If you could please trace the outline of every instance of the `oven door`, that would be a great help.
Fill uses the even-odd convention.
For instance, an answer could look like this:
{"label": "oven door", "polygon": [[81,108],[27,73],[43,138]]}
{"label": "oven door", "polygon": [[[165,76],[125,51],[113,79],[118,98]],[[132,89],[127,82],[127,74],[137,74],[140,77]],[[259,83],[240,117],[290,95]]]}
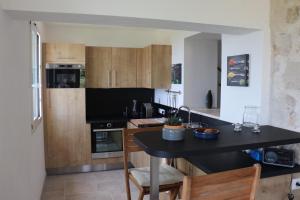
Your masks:
{"label": "oven door", "polygon": [[91,134],[91,138],[92,144],[91,143],[92,151],[92,159],[103,158],[117,157],[121,157],[123,154],[123,129],[93,129]]}
{"label": "oven door", "polygon": [[61,69],[57,68],[55,69],[46,69],[46,76],[47,84],[47,88],[77,88],[84,87],[85,77],[85,71],[82,69]]}

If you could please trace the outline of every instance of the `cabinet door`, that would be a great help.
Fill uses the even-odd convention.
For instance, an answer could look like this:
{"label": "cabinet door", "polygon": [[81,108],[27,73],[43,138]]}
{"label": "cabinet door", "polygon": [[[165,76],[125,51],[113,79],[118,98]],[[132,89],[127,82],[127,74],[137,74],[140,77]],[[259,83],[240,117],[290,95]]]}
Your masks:
{"label": "cabinet door", "polygon": [[111,70],[112,52],[112,48],[108,47],[87,47],[86,50],[86,87],[91,88],[107,88],[111,87],[111,75],[112,71]]}
{"label": "cabinet door", "polygon": [[137,49],[137,87],[147,88],[151,88],[151,47],[147,47],[145,48]]}
{"label": "cabinet door", "polygon": [[57,43],[46,43],[46,63],[50,63],[69,64],[85,64],[85,48],[84,44],[77,44]]}
{"label": "cabinet door", "polygon": [[137,64],[136,49],[134,48],[112,48],[112,87],[115,88],[135,88],[137,85]]}
{"label": "cabinet door", "polygon": [[171,74],[172,54],[172,50],[170,45],[151,45],[151,87],[154,88],[169,89],[171,86]]}
{"label": "cabinet door", "polygon": [[56,168],[74,166],[84,164],[86,161],[86,157],[85,116],[85,89],[46,89],[45,95],[46,97],[46,106],[45,113],[46,117],[45,126],[45,136],[46,168]]}

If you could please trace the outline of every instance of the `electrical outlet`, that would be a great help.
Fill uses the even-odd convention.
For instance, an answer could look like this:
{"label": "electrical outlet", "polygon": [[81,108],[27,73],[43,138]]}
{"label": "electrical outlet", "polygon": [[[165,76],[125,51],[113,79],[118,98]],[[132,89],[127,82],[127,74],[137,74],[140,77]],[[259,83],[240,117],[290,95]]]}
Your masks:
{"label": "electrical outlet", "polygon": [[160,114],[165,115],[165,110],[160,108],[159,107],[158,111]]}
{"label": "electrical outlet", "polygon": [[292,179],[292,190],[296,190],[300,189],[300,178],[294,178],[296,179]]}

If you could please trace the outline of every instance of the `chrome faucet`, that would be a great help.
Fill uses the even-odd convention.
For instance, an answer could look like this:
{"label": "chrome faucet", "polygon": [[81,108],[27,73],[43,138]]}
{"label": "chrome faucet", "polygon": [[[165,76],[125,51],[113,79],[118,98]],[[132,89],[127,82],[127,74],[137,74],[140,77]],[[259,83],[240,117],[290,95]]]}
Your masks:
{"label": "chrome faucet", "polygon": [[191,123],[191,109],[187,106],[180,106],[177,111],[176,113],[176,117],[178,115],[179,111],[183,108],[185,108],[188,112],[188,125],[192,124]]}

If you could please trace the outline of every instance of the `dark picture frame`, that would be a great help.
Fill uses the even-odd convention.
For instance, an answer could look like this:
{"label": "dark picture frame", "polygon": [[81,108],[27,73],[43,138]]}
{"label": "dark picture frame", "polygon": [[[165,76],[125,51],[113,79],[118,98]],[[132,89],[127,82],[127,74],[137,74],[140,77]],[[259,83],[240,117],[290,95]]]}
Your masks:
{"label": "dark picture frame", "polygon": [[182,64],[180,63],[176,64],[173,64],[172,67],[172,84],[182,84]]}
{"label": "dark picture frame", "polygon": [[243,55],[228,56],[227,59],[227,86],[233,86],[248,87],[249,85],[249,54],[241,54]]}

